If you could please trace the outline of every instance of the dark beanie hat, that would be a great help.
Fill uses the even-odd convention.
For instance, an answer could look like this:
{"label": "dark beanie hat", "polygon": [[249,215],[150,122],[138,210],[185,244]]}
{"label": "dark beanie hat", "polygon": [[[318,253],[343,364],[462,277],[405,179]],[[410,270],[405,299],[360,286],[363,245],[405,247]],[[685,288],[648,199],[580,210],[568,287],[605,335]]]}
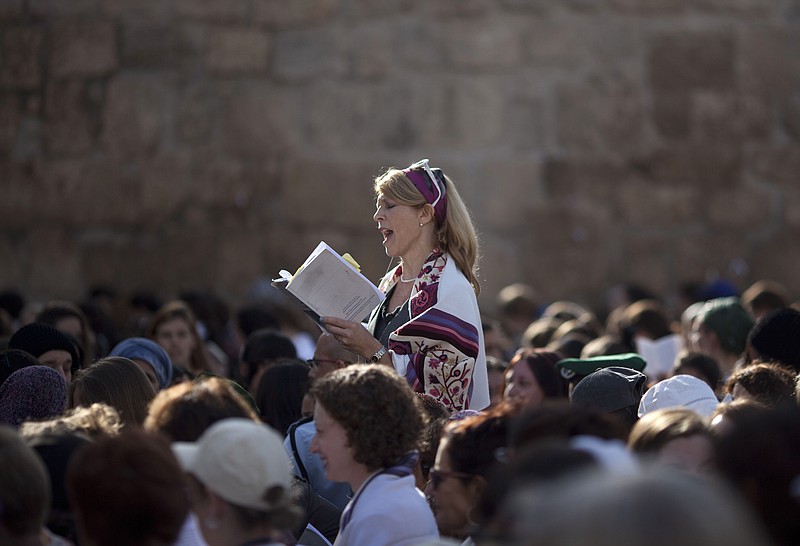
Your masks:
{"label": "dark beanie hat", "polygon": [[612,366],[607,368],[602,368],[589,374],[576,385],[572,393],[571,403],[572,407],[580,407],[598,410],[605,413],[610,413],[628,407],[638,406],[646,389],[647,377],[641,372],[625,367]]}
{"label": "dark beanie hat", "polygon": [[796,373],[800,373],[800,311],[790,308],[784,308],[769,312],[756,322],[748,338],[750,345],[757,355],[759,360],[770,362],[775,362],[791,367]]}
{"label": "dark beanie hat", "polygon": [[52,350],[61,350],[69,352],[72,356],[73,368],[80,365],[80,357],[76,345],[69,336],[49,325],[37,322],[21,327],[10,339],[8,343],[8,349],[20,349],[38,358],[45,353]]}

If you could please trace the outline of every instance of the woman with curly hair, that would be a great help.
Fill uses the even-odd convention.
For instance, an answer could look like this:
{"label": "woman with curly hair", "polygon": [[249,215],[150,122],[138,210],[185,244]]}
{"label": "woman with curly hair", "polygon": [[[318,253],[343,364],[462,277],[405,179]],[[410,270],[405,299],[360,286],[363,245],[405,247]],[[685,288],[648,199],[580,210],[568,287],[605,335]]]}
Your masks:
{"label": "woman with curly hair", "polygon": [[416,488],[413,469],[418,457],[416,449],[424,422],[419,401],[403,379],[387,367],[376,365],[352,365],[321,378],[311,389],[316,402],[314,416],[317,432],[310,449],[321,456],[328,480],[348,482],[355,494],[343,512],[335,546],[417,545],[438,538],[436,522],[422,492]]}

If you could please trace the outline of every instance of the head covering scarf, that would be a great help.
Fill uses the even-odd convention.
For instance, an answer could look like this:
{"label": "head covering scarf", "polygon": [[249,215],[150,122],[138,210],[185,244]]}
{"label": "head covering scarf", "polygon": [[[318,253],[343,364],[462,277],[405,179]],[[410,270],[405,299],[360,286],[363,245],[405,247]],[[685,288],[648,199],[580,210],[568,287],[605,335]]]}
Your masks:
{"label": "head covering scarf", "polygon": [[410,180],[425,199],[427,203],[433,205],[437,226],[442,226],[446,218],[447,208],[447,196],[444,176],[440,168],[435,168],[431,169],[428,164],[428,159],[423,159],[418,162],[403,170],[406,177]]}
{"label": "head covering scarf", "polygon": [[30,366],[19,370],[10,375],[6,381],[0,386],[0,424],[5,424],[17,428],[25,421],[30,419],[43,420],[57,416],[65,412],[67,401],[67,385],[65,379],[55,370],[46,366]]}
{"label": "head covering scarf", "polygon": [[134,337],[122,341],[111,350],[109,356],[118,356],[127,358],[132,360],[137,359],[147,362],[153,367],[161,389],[167,388],[171,384],[173,372],[173,365],[167,352],[159,345],[152,340],[140,337]]}

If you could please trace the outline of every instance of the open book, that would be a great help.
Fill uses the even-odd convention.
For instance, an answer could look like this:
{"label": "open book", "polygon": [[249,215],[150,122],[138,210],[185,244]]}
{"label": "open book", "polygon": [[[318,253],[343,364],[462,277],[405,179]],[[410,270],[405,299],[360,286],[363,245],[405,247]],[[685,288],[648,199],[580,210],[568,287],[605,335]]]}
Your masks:
{"label": "open book", "polygon": [[280,278],[274,280],[273,285],[279,288],[285,288],[286,292],[300,303],[306,313],[319,324],[321,316],[331,316],[357,322],[364,320],[372,310],[384,299],[384,295],[379,289],[357,270],[355,265],[340,255],[324,242],[320,243],[293,276],[283,269],[280,273]]}
{"label": "open book", "polygon": [[650,379],[660,380],[667,376],[672,368],[676,358],[681,348],[681,344],[680,337],[674,333],[663,337],[657,340],[651,340],[642,336],[635,336],[634,340],[636,345],[636,350],[646,362],[645,373]]}

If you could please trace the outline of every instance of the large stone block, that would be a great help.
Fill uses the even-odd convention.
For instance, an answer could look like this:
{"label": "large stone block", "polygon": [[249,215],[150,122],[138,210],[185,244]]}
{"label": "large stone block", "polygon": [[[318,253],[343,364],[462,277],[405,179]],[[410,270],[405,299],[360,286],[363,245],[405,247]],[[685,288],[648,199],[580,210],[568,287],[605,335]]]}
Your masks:
{"label": "large stone block", "polygon": [[269,38],[265,32],[248,28],[218,27],[210,30],[208,39],[206,61],[206,67],[211,73],[225,74],[248,73],[257,74],[266,71],[269,55]]}
{"label": "large stone block", "polygon": [[9,157],[14,146],[19,128],[21,119],[20,108],[20,102],[16,94],[10,93],[0,93],[0,157]]}
{"label": "large stone block", "polygon": [[248,2],[245,0],[227,0],[223,1],[215,0],[176,0],[174,3],[176,11],[179,16],[191,18],[206,19],[216,22],[225,21],[238,21],[245,20],[248,15]]}
{"label": "large stone block", "polygon": [[343,4],[343,11],[348,18],[380,17],[405,13],[412,11],[415,6],[415,0],[384,0],[380,2],[376,2],[372,0],[352,0]]}
{"label": "large stone block", "polygon": [[646,140],[643,95],[634,78],[629,75],[620,73],[611,73],[600,76],[595,76],[578,83],[563,84],[559,87],[557,96],[558,136],[558,144],[570,151],[582,151],[608,154],[612,156],[635,152],[646,147]]}
{"label": "large stone block", "polygon": [[476,76],[474,77],[465,77],[452,80],[447,87],[449,108],[452,121],[450,137],[446,144],[467,150],[498,146],[503,141],[507,107],[507,103],[505,99],[506,89],[502,78],[490,76]]}
{"label": "large stone block", "polygon": [[752,279],[771,279],[784,285],[794,296],[796,300],[800,290],[800,246],[796,245],[800,234],[800,229],[785,229],[768,240],[754,244],[750,261]]}
{"label": "large stone block", "polygon": [[679,281],[684,282],[694,281],[703,283],[705,279],[714,278],[726,273],[734,262],[748,258],[748,244],[740,232],[723,229],[714,231],[702,230],[688,230],[675,240],[675,247],[674,266]]}
{"label": "large stone block", "polygon": [[108,15],[115,16],[139,18],[144,18],[155,21],[164,21],[168,20],[174,16],[174,3],[161,0],[99,0],[102,12]]}
{"label": "large stone block", "polygon": [[673,146],[657,149],[651,153],[631,159],[633,166],[644,178],[652,180],[668,187],[674,185],[692,185],[703,191],[712,188],[726,187],[740,181],[742,172],[742,157],[739,149],[722,144],[704,144]]}
{"label": "large stone block", "polygon": [[50,68],[52,75],[56,78],[63,78],[75,76],[89,77],[106,75],[114,71],[118,67],[116,26],[113,21],[96,20],[92,21],[60,21],[53,24],[51,35],[51,43]]}
{"label": "large stone block", "polygon": [[611,205],[614,201],[619,192],[619,187],[625,182],[636,178],[636,174],[632,172],[621,162],[610,161],[606,159],[593,159],[569,157],[547,157],[543,169],[543,190],[545,197],[565,203],[582,203],[587,205],[601,203]]}
{"label": "large stone block", "polygon": [[752,18],[761,16],[780,15],[784,7],[779,0],[695,0],[696,8],[700,11],[705,13],[738,15]]}
{"label": "large stone block", "polygon": [[398,34],[392,23],[376,22],[377,23],[355,26],[348,35],[348,56],[350,60],[351,70],[353,78],[378,79],[392,73],[395,68],[393,53],[398,39],[403,39]]}
{"label": "large stone block", "polygon": [[480,170],[484,195],[480,202],[472,202],[473,208],[482,205],[483,229],[498,230],[512,230],[522,228],[528,221],[531,208],[544,199],[542,179],[542,162],[534,160],[491,160],[483,163]]}
{"label": "large stone block", "polygon": [[4,228],[25,228],[30,227],[30,219],[40,217],[41,212],[38,208],[37,197],[41,187],[39,183],[39,169],[37,164],[19,162],[8,159],[0,159],[0,170],[3,174],[2,179],[2,199],[0,199],[0,225]]}
{"label": "large stone block", "polygon": [[80,250],[77,245],[76,238],[69,232],[61,227],[40,225],[29,232],[27,239],[27,246],[29,250],[26,272],[29,293],[43,296],[43,298],[70,299],[76,294],[80,293],[83,286],[83,280],[80,259]]}
{"label": "large stone block", "polygon": [[623,227],[621,236],[620,247],[616,253],[617,257],[623,255],[624,259],[612,260],[610,266],[612,278],[646,287],[656,294],[663,296],[674,293],[676,280],[678,276],[673,264],[673,243],[674,233],[667,231],[655,233],[642,230],[628,230]]}
{"label": "large stone block", "polygon": [[340,37],[328,29],[310,30],[284,31],[275,35],[273,59],[273,73],[276,78],[293,82],[306,81],[316,78],[342,75],[345,69],[343,57],[343,43]]}
{"label": "large stone block", "polygon": [[97,113],[91,106],[99,109],[99,105],[93,105],[83,83],[77,79],[58,82],[53,82],[48,86],[45,98],[45,119],[43,127],[44,147],[46,151],[56,154],[79,154],[87,151],[93,146],[96,130],[94,121]]}
{"label": "large stone block", "polygon": [[151,68],[183,68],[189,70],[196,69],[204,64],[205,27],[200,23],[170,24],[147,19],[131,18],[122,20],[120,27],[120,53],[121,61],[125,66]]}
{"label": "large stone block", "polygon": [[5,0],[0,3],[0,21],[13,20],[21,19],[25,13],[25,4],[24,0]]}
{"label": "large stone block", "polygon": [[523,27],[511,19],[507,20],[500,26],[487,25],[484,19],[458,19],[444,25],[444,41],[446,57],[456,69],[480,70],[514,66],[520,63],[522,56],[522,43],[521,36]]}
{"label": "large stone block", "polygon": [[93,15],[97,13],[100,5],[100,0],[73,0],[66,2],[59,0],[27,0],[28,10],[33,15],[41,17],[66,16],[89,15]]}
{"label": "large stone block", "polygon": [[42,165],[39,182],[40,188],[36,205],[42,215],[65,226],[110,225],[123,225],[135,223],[138,219],[141,185],[136,173],[119,167],[115,162],[101,160],[87,161],[72,159],[52,161]]}
{"label": "large stone block", "polygon": [[783,219],[786,225],[795,230],[800,230],[800,195],[794,194],[796,195],[788,195],[783,204]]}
{"label": "large stone block", "polygon": [[430,6],[429,8],[437,17],[474,17],[484,15],[491,10],[494,4],[493,0],[432,0],[426,3]]}
{"label": "large stone block", "polygon": [[187,154],[160,154],[147,161],[142,168],[142,213],[153,222],[163,221],[177,214],[185,204],[193,198],[193,187],[191,174],[192,164],[191,157]]}
{"label": "large stone block", "polygon": [[772,113],[769,104],[760,97],[753,94],[704,92],[696,92],[692,98],[692,127],[695,140],[701,142],[711,141],[719,143],[725,141],[733,147],[742,142],[765,141],[770,138],[772,126]]}
{"label": "large stone block", "polygon": [[706,197],[707,213],[702,215],[713,228],[721,228],[740,231],[738,232],[745,233],[758,231],[772,223],[772,200],[770,194],[763,189],[746,186],[733,186],[729,188],[717,190]]}
{"label": "large stone block", "polygon": [[684,13],[696,0],[609,0],[609,5],[612,9],[621,11],[627,13],[633,13],[639,15],[647,15],[651,16]]}
{"label": "large stone block", "polygon": [[650,39],[646,52],[647,71],[650,84],[656,94],[686,93],[695,90],[728,91],[736,86],[735,64],[736,42],[734,34],[728,31],[679,31],[669,33],[659,34]]}
{"label": "large stone block", "polygon": [[312,217],[318,220],[320,226],[351,227],[367,231],[375,226],[372,216],[374,212],[374,197],[372,191],[372,180],[377,173],[374,163],[325,161],[317,160],[298,160],[288,164],[282,194],[284,218]]}
{"label": "large stone block", "polygon": [[102,123],[102,143],[114,156],[128,158],[145,156],[151,154],[158,148],[166,116],[165,113],[170,101],[170,94],[163,79],[144,76],[121,76],[110,81],[107,90]]}
{"label": "large stone block", "polygon": [[607,211],[598,207],[574,207],[559,203],[543,202],[534,207],[530,212],[530,220],[524,227],[521,249],[524,257],[522,278],[545,293],[554,294],[559,298],[578,298],[604,290],[608,282],[608,274],[611,261],[611,218]]}
{"label": "large stone block", "polygon": [[203,83],[198,83],[181,90],[176,111],[176,131],[178,139],[183,142],[194,145],[201,145],[212,140],[213,131],[218,122],[221,105],[220,91],[216,88]]}
{"label": "large stone block", "polygon": [[640,180],[631,180],[620,185],[616,190],[616,206],[621,222],[627,225],[650,228],[678,227],[692,221],[699,212],[702,199],[700,192],[691,186],[681,185],[668,186],[650,183]]}
{"label": "large stone block", "polygon": [[760,147],[748,149],[745,155],[745,168],[747,172],[758,180],[782,190],[795,191],[798,186],[798,173],[800,173],[800,146],[794,145],[779,147]]}
{"label": "large stone block", "polygon": [[249,86],[231,94],[221,108],[222,123],[221,142],[222,149],[234,157],[249,157],[261,159],[280,156],[301,142],[303,113],[308,107],[303,94],[297,93],[290,89],[259,85]]}
{"label": "large stone block", "polygon": [[252,8],[254,21],[272,28],[280,29],[320,24],[331,20],[340,7],[340,0],[294,0],[288,3],[282,0],[254,0]]}
{"label": "large stone block", "polygon": [[25,285],[27,270],[23,253],[25,247],[19,244],[18,238],[16,233],[4,231],[0,236],[0,262],[3,266],[0,270],[0,285],[5,288],[13,287],[26,293],[28,288]]}
{"label": "large stone block", "polygon": [[30,90],[38,88],[42,82],[42,65],[41,60],[44,41],[44,33],[39,26],[8,27],[3,34],[2,41],[2,57],[0,57],[0,85],[7,88],[15,89]]}

